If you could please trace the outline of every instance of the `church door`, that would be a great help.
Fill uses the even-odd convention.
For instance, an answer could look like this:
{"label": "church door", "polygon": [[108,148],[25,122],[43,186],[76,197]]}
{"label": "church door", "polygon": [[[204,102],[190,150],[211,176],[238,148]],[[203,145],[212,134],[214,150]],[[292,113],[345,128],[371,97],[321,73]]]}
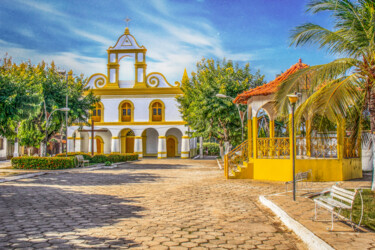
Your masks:
{"label": "church door", "polygon": [[101,154],[103,153],[103,149],[104,145],[103,142],[101,138],[96,138],[97,154]]}
{"label": "church door", "polygon": [[168,138],[167,141],[167,157],[173,157],[177,156],[175,154],[176,145],[175,144],[175,140],[172,138]]}
{"label": "church door", "polygon": [[126,153],[134,153],[134,137],[126,137]]}

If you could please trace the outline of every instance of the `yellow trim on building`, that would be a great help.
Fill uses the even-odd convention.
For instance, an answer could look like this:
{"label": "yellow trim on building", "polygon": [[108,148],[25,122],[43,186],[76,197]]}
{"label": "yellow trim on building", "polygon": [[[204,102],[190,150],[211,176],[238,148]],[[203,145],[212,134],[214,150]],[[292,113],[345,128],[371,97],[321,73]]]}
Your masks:
{"label": "yellow trim on building", "polygon": [[[114,95],[118,96],[119,95],[123,96],[134,95],[143,95],[152,94],[150,95],[159,94],[174,94],[178,95],[183,94],[182,90],[179,88],[126,88],[119,88],[117,84],[117,87],[112,87],[108,86],[107,88],[93,89],[92,90],[93,94],[101,96],[102,95]],[[85,92],[86,96],[88,94],[90,90]]]}
{"label": "yellow trim on building", "polygon": [[[166,121],[162,122],[95,122],[95,126],[109,126],[126,125],[183,125],[188,124],[184,121]],[[79,126],[82,124],[77,123],[75,124],[72,125],[74,126]]]}
{"label": "yellow trim on building", "polygon": [[158,136],[159,139],[165,139],[167,137],[165,136]]}
{"label": "yellow trim on building", "polygon": [[112,139],[119,139],[119,137],[112,137]]}
{"label": "yellow trim on building", "polygon": [[190,139],[190,137],[188,136],[182,136],[182,138],[186,139]]}

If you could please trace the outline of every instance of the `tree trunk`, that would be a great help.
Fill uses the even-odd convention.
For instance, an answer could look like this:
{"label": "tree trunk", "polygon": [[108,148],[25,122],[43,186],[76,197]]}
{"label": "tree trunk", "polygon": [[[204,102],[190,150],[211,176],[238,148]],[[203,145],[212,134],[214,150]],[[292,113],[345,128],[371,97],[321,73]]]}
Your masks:
{"label": "tree trunk", "polygon": [[18,139],[18,128],[19,124],[17,125],[15,130],[16,134],[14,145],[14,150],[13,157],[17,157],[19,156],[19,152]]}
{"label": "tree trunk", "polygon": [[229,141],[225,141],[224,144],[225,150],[225,154],[228,154],[230,151],[231,150],[231,146]]}
{"label": "tree trunk", "polygon": [[219,146],[220,150],[220,156],[223,161],[224,161],[224,151],[223,142],[220,142]]}
{"label": "tree trunk", "polygon": [[[375,89],[373,88],[370,89],[369,105],[370,119],[371,131],[371,135],[373,146],[373,156],[375,159],[375,134],[374,136],[375,130]],[[374,192],[375,188],[375,165],[373,165],[372,178],[372,186],[371,188]]]}
{"label": "tree trunk", "polygon": [[203,137],[200,137],[200,159],[203,159]]}

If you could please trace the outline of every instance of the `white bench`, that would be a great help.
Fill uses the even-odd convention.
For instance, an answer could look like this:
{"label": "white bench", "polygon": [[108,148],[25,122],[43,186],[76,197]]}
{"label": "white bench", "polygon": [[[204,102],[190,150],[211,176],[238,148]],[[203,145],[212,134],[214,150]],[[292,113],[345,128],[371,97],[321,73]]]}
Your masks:
{"label": "white bench", "polygon": [[89,160],[85,160],[83,156],[81,155],[76,155],[77,162],[78,162],[77,166],[80,167],[84,167],[85,165],[85,163],[89,163],[90,162]]}
{"label": "white bench", "polygon": [[[356,188],[355,192],[340,188],[335,185],[333,185],[330,190],[330,196],[320,196],[314,199],[315,205],[315,216],[314,220],[317,220],[317,207],[321,207],[330,211],[331,211],[331,230],[333,230],[333,226],[334,214],[339,215],[342,210],[350,210],[350,221],[352,221],[352,214],[353,204],[358,191]],[[360,220],[358,225],[360,225],[362,219],[363,213],[363,201],[361,195],[362,207],[362,211]]]}
{"label": "white bench", "polygon": [[[295,175],[295,178],[296,186],[298,182],[307,181],[309,178],[309,176],[312,182],[312,171],[311,169],[309,170],[304,172],[300,172]],[[285,182],[286,188],[286,192],[288,192],[288,184],[292,184],[293,183],[293,179],[292,181]]]}

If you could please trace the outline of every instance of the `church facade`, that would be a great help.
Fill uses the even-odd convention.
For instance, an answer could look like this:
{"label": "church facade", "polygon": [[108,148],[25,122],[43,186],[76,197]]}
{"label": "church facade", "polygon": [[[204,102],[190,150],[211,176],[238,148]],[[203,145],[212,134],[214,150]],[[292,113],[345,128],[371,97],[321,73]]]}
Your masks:
{"label": "church facade", "polygon": [[[124,33],[118,39],[115,45],[107,50],[108,55],[107,72],[94,74],[88,78],[87,85],[95,95],[100,96],[101,100],[96,106],[91,118],[94,122],[94,141],[89,126],[81,127],[77,124],[68,128],[68,152],[91,152],[93,146],[95,153],[137,153],[139,157],[152,156],[160,158],[175,157],[188,158],[195,155],[197,143],[196,138],[189,138],[188,133],[189,129],[183,120],[177,105],[176,96],[182,95],[179,81],[171,85],[160,72],[146,73],[147,66],[146,59],[147,48],[139,45],[133,35],[131,35],[127,27]],[[122,79],[122,72],[129,74],[132,79]]]}

